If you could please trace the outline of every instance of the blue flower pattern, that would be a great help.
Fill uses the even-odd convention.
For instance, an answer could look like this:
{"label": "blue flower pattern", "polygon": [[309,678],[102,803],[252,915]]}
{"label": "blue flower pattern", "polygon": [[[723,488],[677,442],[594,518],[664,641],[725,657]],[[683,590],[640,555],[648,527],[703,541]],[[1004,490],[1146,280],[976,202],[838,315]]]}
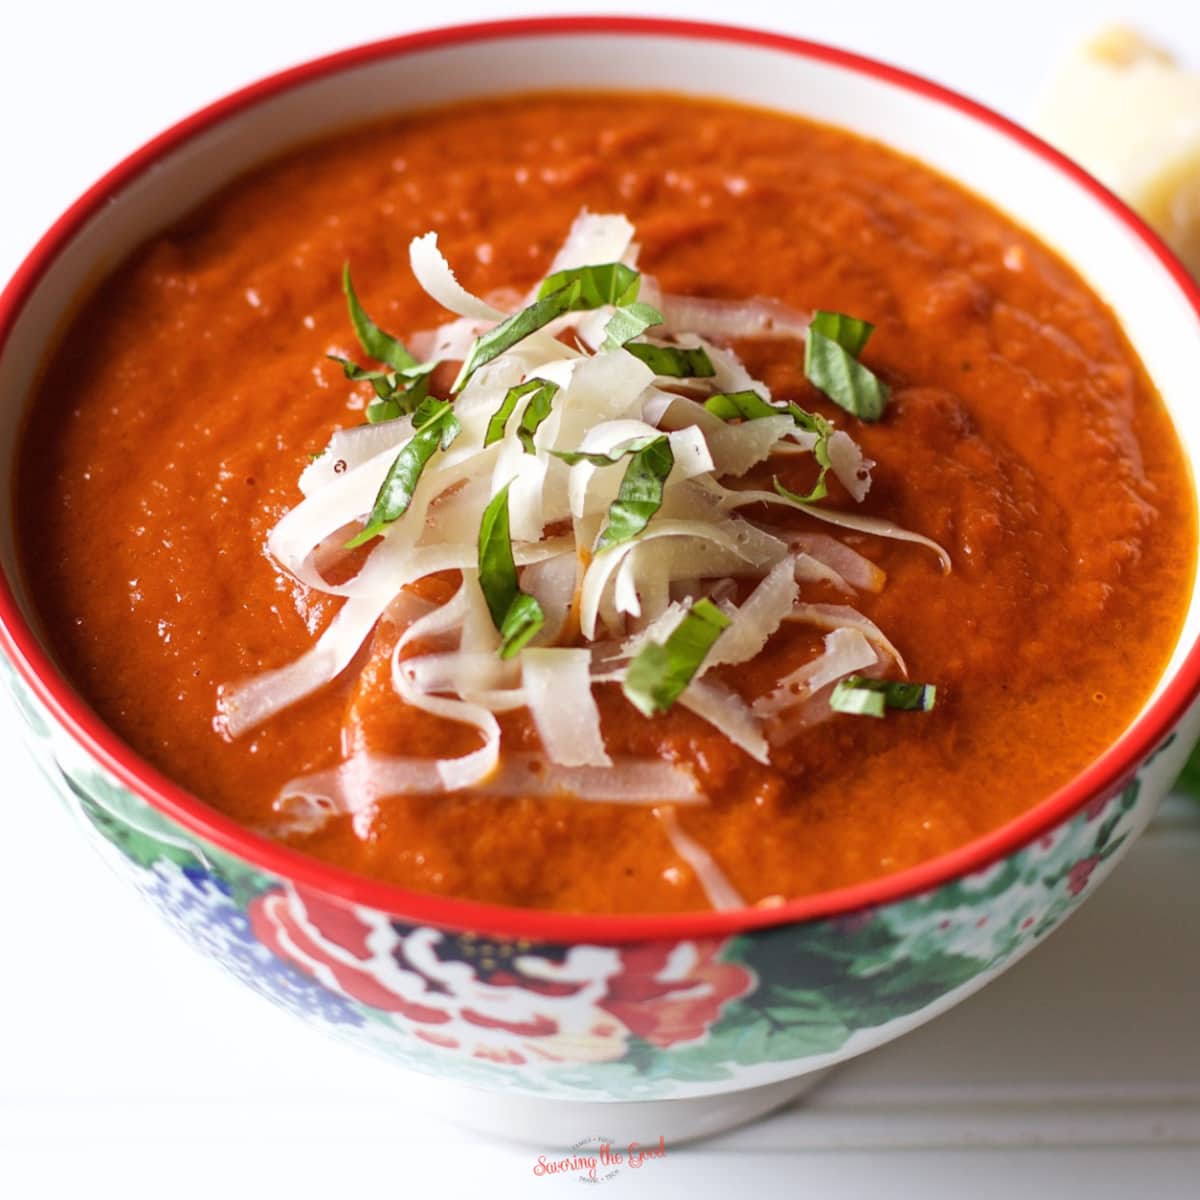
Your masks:
{"label": "blue flower pattern", "polygon": [[135,879],[138,887],[165,919],[197,949],[217,960],[238,979],[297,1016],[337,1025],[363,1026],[367,1022],[355,1006],[272,953],[255,937],[246,913],[231,898],[230,885],[201,866],[180,866],[168,860],[160,860],[149,870],[136,872]]}

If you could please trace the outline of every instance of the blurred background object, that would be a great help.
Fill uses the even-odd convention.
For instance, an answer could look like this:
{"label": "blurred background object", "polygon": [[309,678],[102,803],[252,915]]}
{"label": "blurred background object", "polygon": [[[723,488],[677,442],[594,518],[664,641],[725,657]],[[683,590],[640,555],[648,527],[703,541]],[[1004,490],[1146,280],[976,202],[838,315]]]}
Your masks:
{"label": "blurred background object", "polygon": [[1088,40],[1065,59],[1052,80],[1035,119],[1035,130],[1076,160],[1136,209],[1164,238],[1193,274],[1200,277],[1200,73],[1186,70],[1164,49],[1124,26],[1110,26]]}

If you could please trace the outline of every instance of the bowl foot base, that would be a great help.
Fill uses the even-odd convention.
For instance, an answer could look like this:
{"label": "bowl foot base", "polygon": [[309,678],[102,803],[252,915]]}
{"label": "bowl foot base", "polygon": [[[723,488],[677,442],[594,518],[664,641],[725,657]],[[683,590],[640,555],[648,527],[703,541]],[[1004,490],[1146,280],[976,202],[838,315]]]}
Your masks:
{"label": "bowl foot base", "polygon": [[421,1109],[456,1125],[498,1139],[529,1144],[546,1150],[565,1151],[606,1141],[623,1153],[631,1142],[654,1147],[662,1138],[668,1146],[719,1134],[759,1118],[795,1100],[815,1088],[830,1072],[825,1070],[767,1085],[705,1097],[654,1101],[578,1101],[496,1093],[434,1080],[422,1082]]}

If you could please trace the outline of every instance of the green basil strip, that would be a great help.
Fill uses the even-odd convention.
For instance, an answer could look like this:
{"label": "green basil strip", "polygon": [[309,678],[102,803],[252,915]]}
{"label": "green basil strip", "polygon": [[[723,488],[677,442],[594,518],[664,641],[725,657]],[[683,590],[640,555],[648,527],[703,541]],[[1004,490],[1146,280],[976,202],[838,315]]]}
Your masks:
{"label": "green basil strip", "polygon": [[460,392],[475,370],[489,362],[556,318],[576,307],[581,288],[577,280],[567,286],[538,299],[532,304],[515,314],[474,340],[470,351],[452,388],[452,395]]}
{"label": "green basil strip", "polygon": [[705,409],[724,420],[752,420],[789,414],[797,426],[808,432],[817,434],[825,442],[836,431],[834,426],[819,414],[808,412],[792,402],[779,406],[769,403],[754,389],[730,393],[718,393],[704,401]]}
{"label": "green basil strip", "polygon": [[355,381],[367,381],[374,383],[391,381],[394,383],[396,376],[393,370],[366,369],[351,360],[338,355],[330,354],[325,357],[341,365],[346,378]]}
{"label": "green basil strip", "polygon": [[402,417],[413,412],[428,398],[429,378],[428,374],[416,378],[407,389],[397,387],[385,396],[375,383],[378,398],[368,405],[365,412],[367,422],[373,424]]}
{"label": "green basil strip", "polygon": [[821,469],[814,487],[806,494],[797,493],[785,487],[776,476],[772,478],[775,492],[783,498],[798,505],[803,505],[813,503],[826,497],[828,493],[826,477],[830,466],[827,449],[820,441],[814,448],[814,454]]}
{"label": "green basil strip", "polygon": [[507,423],[513,412],[517,403],[522,397],[540,386],[542,381],[534,379],[513,387],[508,390],[499,407],[489,420],[483,443],[485,448],[502,439],[505,435]]}
{"label": "green basil strip", "polygon": [[544,298],[577,282],[581,287],[571,309],[588,310],[608,305],[623,306],[632,305],[637,299],[640,287],[641,277],[638,271],[620,262],[560,270],[547,277],[539,287],[538,298]]}
{"label": "green basil strip", "polygon": [[752,389],[729,393],[718,393],[704,401],[704,408],[725,421],[738,420],[752,420],[776,416],[789,415],[789,410],[775,406],[767,401],[757,392]]}
{"label": "green basil strip", "polygon": [[837,313],[818,311],[814,315],[806,335],[805,376],[833,402],[860,419],[870,422],[878,421],[883,415],[889,396],[888,386],[856,358],[874,327],[869,323]]}
{"label": "green basil strip", "polygon": [[533,435],[541,424],[550,414],[552,401],[559,389],[559,385],[547,380],[536,377],[509,389],[500,406],[490,419],[483,443],[485,448],[504,438],[507,424],[519,400],[525,396],[531,395],[521,420],[517,435],[526,453],[535,454]]}
{"label": "green basil strip", "polygon": [[359,302],[351,280],[349,262],[343,266],[343,289],[346,295],[351,322],[362,348],[367,354],[397,370],[411,369],[419,365],[414,357],[400,341],[384,331],[369,317]]}
{"label": "green basil strip", "polygon": [[638,337],[648,329],[663,322],[663,316],[658,310],[647,304],[640,302],[635,302],[618,308],[606,324],[604,330],[604,339],[600,349],[604,351],[620,349],[634,338]]}
{"label": "green basil strip", "polygon": [[345,545],[347,549],[359,547],[377,536],[407,511],[424,467],[439,448],[446,450],[462,428],[447,402],[429,398],[421,402],[413,416],[415,434],[400,450],[378,492],[368,522],[360,532]]}
{"label": "green basil strip", "polygon": [[645,716],[653,716],[671,707],[693,679],[713,645],[731,621],[712,601],[702,598],[693,604],[682,621],[663,643],[650,642],[640,650],[628,666],[621,686],[625,695]]}
{"label": "green basil strip", "polygon": [[519,589],[510,535],[508,502],[511,480],[488,504],[482,516],[478,542],[478,562],[480,586],[495,626],[501,635],[500,658],[507,659],[518,653],[544,625],[544,613],[536,599]]}
{"label": "green basil strip", "polygon": [[617,497],[609,507],[606,523],[595,548],[599,552],[632,539],[644,530],[649,521],[662,505],[665,483],[674,465],[674,455],[666,435],[654,438],[645,445],[633,452],[619,488]]}
{"label": "green basil strip", "polygon": [[838,682],[829,698],[830,707],[837,712],[883,718],[886,709],[927,712],[933,709],[936,699],[936,686],[932,684],[885,681],[852,674]]}
{"label": "green basil strip", "polygon": [[581,462],[586,462],[598,467],[613,465],[628,456],[641,450],[660,439],[661,435],[653,434],[628,441],[608,452],[561,451],[550,449],[548,453],[571,466]]}
{"label": "green basil strip", "polygon": [[818,434],[822,440],[827,443],[829,438],[836,431],[834,426],[827,420],[818,414],[809,412],[790,401],[787,406],[787,410],[797,425],[806,431]]}
{"label": "green basil strip", "polygon": [[875,326],[870,322],[827,310],[815,310],[812,316],[809,328],[838,344],[851,355],[857,358],[865,346],[874,330]]}
{"label": "green basil strip", "polygon": [[534,391],[527,404],[517,430],[517,436],[527,454],[536,454],[534,434],[550,414],[553,400],[559,389],[558,385],[552,382],[540,379],[536,381],[540,386]]}
{"label": "green basil strip", "polygon": [[655,375],[682,378],[703,378],[715,375],[715,369],[703,347],[687,348],[655,345],[643,342],[628,341],[624,348],[651,368]]}
{"label": "green basil strip", "polygon": [[411,367],[402,369],[378,370],[366,369],[351,360],[338,355],[331,354],[326,357],[342,366],[345,377],[354,381],[369,381],[380,398],[390,398],[397,390],[421,381],[426,381],[438,363],[434,361],[416,364]]}
{"label": "green basil strip", "polygon": [[391,398],[384,399],[378,398],[370,403],[365,410],[365,416],[368,424],[376,424],[398,419],[406,414],[400,403],[396,400]]}

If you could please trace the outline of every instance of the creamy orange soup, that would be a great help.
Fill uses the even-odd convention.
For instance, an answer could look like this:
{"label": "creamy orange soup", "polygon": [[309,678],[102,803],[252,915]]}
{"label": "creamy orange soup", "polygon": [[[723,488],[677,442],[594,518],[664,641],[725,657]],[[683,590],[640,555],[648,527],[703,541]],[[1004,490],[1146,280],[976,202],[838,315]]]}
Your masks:
{"label": "creamy orange soup", "polygon": [[[914,678],[938,684],[935,710],[872,720],[842,714],[797,735],[762,765],[681,706],[648,720],[613,685],[596,687],[606,742],[614,754],[659,755],[695,770],[708,799],[677,817],[749,903],[850,884],[914,865],[997,827],[1060,787],[1120,733],[1153,688],[1178,633],[1194,566],[1196,527],[1185,464],[1166,413],[1111,313],[1060,258],[991,207],[918,163],[842,131],[770,113],[659,95],[538,95],[419,113],[312,144],[243,178],[141,250],[96,292],[65,336],[30,411],[18,488],[25,568],[54,652],[94,709],[149,762],[248,827],[271,827],[274,801],[286,780],[339,762],[345,729],[379,752],[465,753],[476,735],[399,704],[383,669],[397,632],[384,621],[352,668],[325,689],[234,741],[213,729],[218,686],[290,662],[310,646],[340,603],[292,581],[263,553],[267,531],[299,498],[297,475],[336,429],[361,422],[370,387],[348,382],[326,353],[352,349],[338,272],[349,259],[365,307],[400,337],[447,319],[408,272],[408,240],[434,227],[463,284],[478,294],[535,286],[578,209],[629,214],[642,247],[640,265],[670,291],[719,298],[754,296],[859,315],[877,324],[866,358],[893,391],[882,422],[854,422],[808,383],[798,342],[742,340],[734,348],[775,393],[838,422],[876,462],[873,488],[859,507],[834,483],[825,505],[882,515],[943,544],[954,562],[949,576],[919,547],[857,534],[847,540],[887,572],[887,587],[855,603],[896,641]],[[346,815],[292,841],[306,852],[361,874],[422,890],[527,906],[590,911],[680,910],[707,906],[700,884],[647,807],[455,794],[386,798],[356,824]],[[713,673],[749,699],[821,646],[817,630],[789,625],[754,662]],[[506,753],[538,745],[527,712],[502,717]],[[770,510],[763,522],[819,530],[806,515]],[[810,486],[790,459],[769,467],[792,487]],[[451,574],[424,585],[434,601],[454,590]],[[807,598],[837,602],[834,590],[807,584]]]}

